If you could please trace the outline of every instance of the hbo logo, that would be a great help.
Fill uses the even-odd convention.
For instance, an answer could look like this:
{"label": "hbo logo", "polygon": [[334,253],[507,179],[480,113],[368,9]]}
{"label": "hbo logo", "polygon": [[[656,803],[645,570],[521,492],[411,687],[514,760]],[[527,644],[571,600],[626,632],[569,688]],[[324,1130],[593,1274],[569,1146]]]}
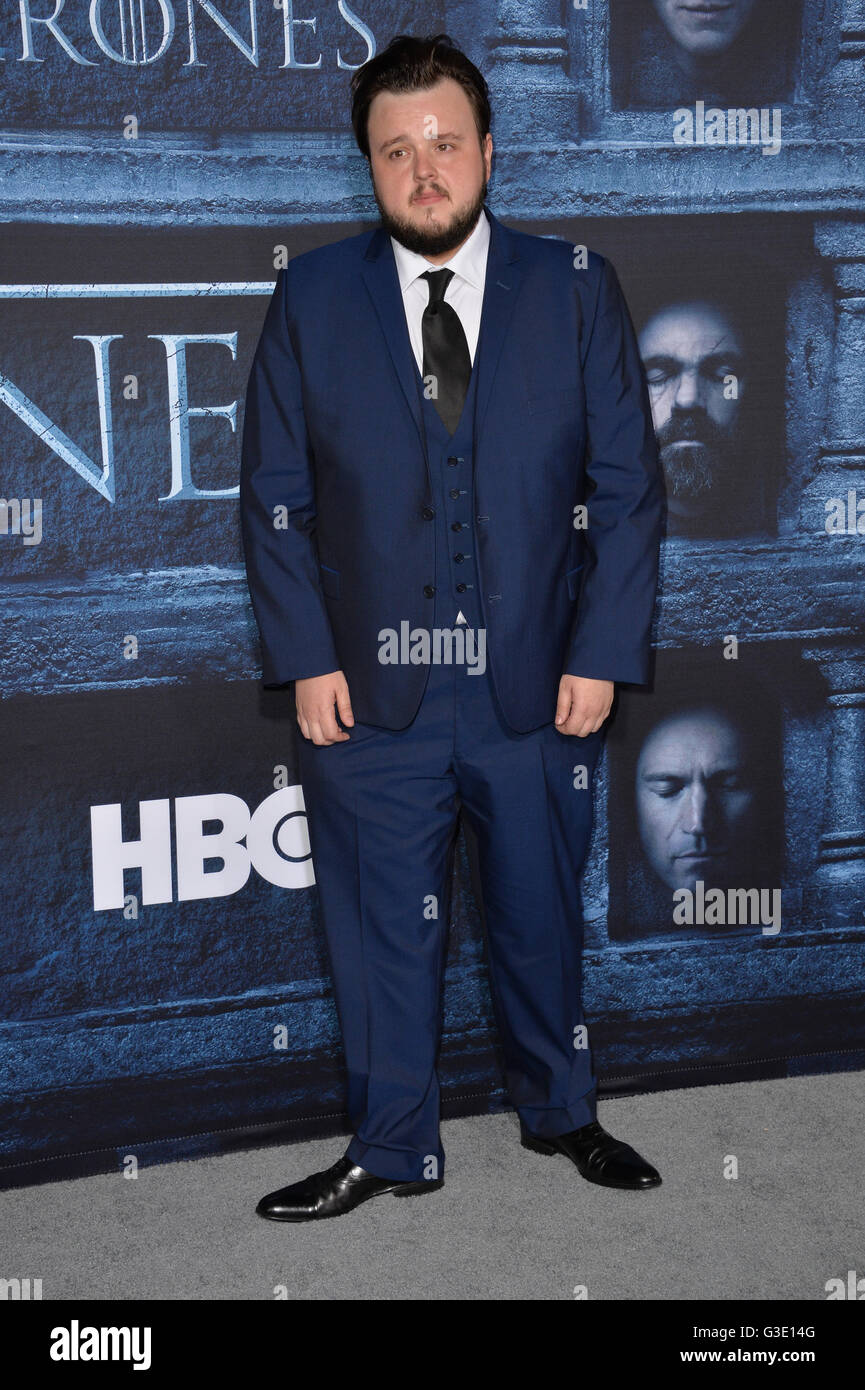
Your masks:
{"label": "hbo logo", "polygon": [[[279,887],[299,889],[315,883],[301,786],[284,787],[266,798],[252,814],[243,799],[228,793],[182,797],[173,800],[178,901],[226,896],[241,890],[254,867],[263,878]],[[140,869],[142,904],[172,902],[172,866],[171,803],[167,798],[139,802],[140,839],[123,840],[120,803],[91,806],[91,838],[94,910],[106,910],[124,907],[124,869]],[[221,867],[205,869],[208,860],[221,860]],[[216,822],[218,829],[205,832],[206,824]]]}

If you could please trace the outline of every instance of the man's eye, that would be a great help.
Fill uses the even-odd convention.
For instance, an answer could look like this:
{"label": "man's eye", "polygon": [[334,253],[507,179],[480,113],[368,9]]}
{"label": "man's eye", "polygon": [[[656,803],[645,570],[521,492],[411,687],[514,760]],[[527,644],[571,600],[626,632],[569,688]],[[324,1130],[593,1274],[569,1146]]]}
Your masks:
{"label": "man's eye", "polygon": [[682,787],[682,783],[671,780],[655,784],[655,788],[656,794],[662,797],[668,798],[678,793]]}

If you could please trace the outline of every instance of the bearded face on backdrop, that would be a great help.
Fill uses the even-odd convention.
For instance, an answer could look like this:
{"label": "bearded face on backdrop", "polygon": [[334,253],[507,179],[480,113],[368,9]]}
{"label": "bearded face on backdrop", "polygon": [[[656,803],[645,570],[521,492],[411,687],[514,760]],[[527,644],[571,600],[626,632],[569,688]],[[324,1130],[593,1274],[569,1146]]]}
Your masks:
{"label": "bearded face on backdrop", "polygon": [[747,473],[743,399],[748,390],[744,335],[724,308],[709,302],[694,301],[668,305],[649,319],[638,338],[648,381],[655,433],[659,443],[667,493],[668,533],[713,534],[721,513],[730,505],[741,476]]}
{"label": "bearded face on backdrop", "polygon": [[698,231],[690,227],[670,228],[668,244],[659,239],[646,244],[633,272],[632,306],[664,477],[667,538],[734,540],[775,531],[785,447],[784,376],[786,356],[783,348],[789,291],[784,272],[790,252],[765,232],[760,218],[738,239],[724,238],[711,257]]}

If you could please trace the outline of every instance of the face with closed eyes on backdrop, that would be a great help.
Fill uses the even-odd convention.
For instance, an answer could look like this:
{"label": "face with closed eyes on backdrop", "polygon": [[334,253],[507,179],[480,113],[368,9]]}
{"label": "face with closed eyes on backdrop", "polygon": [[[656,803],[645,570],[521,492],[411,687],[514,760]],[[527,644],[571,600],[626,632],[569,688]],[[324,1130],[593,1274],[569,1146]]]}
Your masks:
{"label": "face with closed eyes on backdrop", "polygon": [[740,35],[756,7],[758,0],[651,0],[654,10],[676,47],[678,56],[684,65],[712,58],[726,51]]}
{"label": "face with closed eyes on backdrop", "polygon": [[436,264],[447,261],[472,232],[483,209],[491,170],[492,140],[489,132],[481,143],[471,102],[459,83],[448,77],[427,88],[406,93],[378,92],[370,105],[367,130],[370,150],[370,170],[374,193],[384,227],[397,241]]}
{"label": "face with closed eyes on backdrop", "polygon": [[635,791],[639,837],[646,857],[655,874],[669,889],[693,889],[698,878],[708,886],[726,886],[743,872],[760,827],[755,824],[757,800],[742,736],[734,720],[719,710],[708,708],[682,712],[664,719],[647,735],[637,762]]}
{"label": "face with closed eyes on backdrop", "polygon": [[639,335],[640,351],[646,371],[653,418],[667,488],[669,513],[674,517],[697,518],[719,505],[719,494],[734,487],[737,471],[742,465],[742,403],[747,384],[745,374],[745,352],[741,335],[721,308],[705,301],[673,303],[651,317]]}

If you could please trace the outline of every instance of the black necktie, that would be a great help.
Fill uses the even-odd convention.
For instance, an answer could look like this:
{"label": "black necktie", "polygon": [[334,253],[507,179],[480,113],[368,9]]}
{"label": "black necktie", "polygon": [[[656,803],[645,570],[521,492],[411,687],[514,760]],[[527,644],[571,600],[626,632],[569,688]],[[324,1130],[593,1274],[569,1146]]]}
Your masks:
{"label": "black necktie", "polygon": [[429,301],[422,317],[423,375],[433,402],[449,434],[454,434],[461,417],[472,369],[471,358],[465,334],[458,314],[443,298],[454,271],[447,269],[425,272],[422,277],[429,282]]}

